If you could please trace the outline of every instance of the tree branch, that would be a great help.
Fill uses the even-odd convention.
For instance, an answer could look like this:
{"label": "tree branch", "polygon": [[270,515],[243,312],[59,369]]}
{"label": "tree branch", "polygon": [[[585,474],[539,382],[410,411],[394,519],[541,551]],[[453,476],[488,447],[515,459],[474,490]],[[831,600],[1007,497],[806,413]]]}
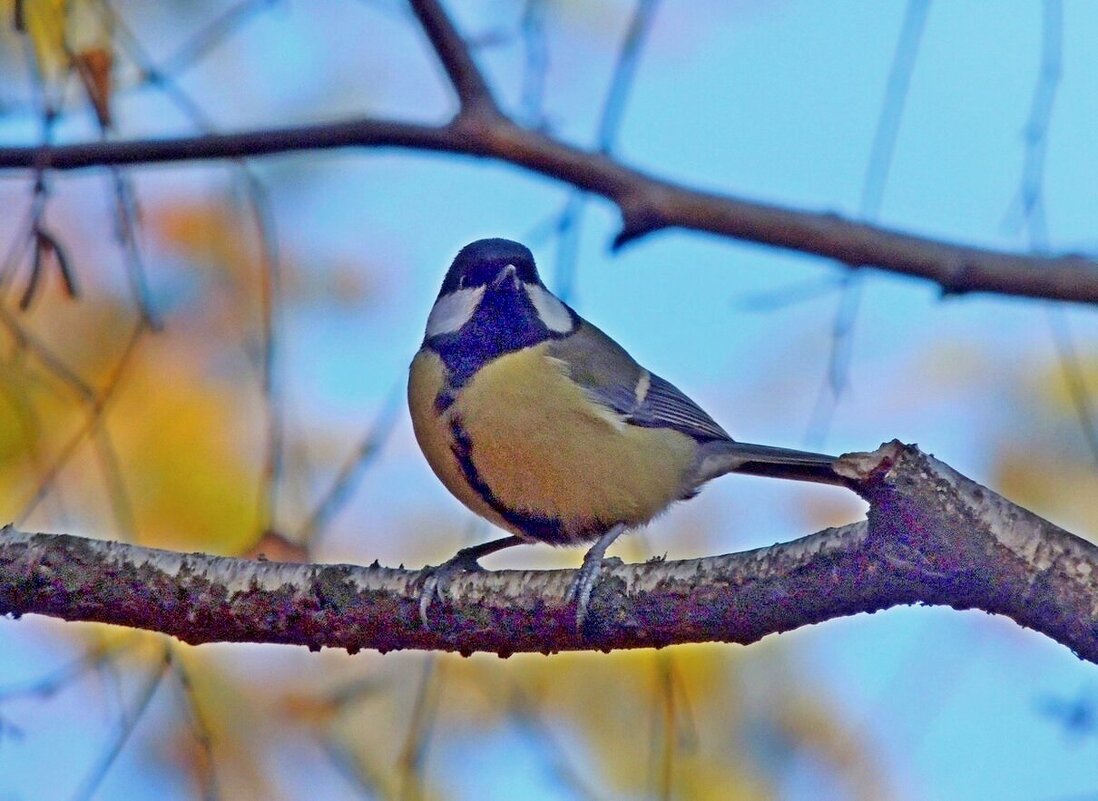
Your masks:
{"label": "tree branch", "polygon": [[468,47],[437,0],[411,0],[411,6],[449,78],[458,96],[462,113],[501,116],[489,87],[482,74],[477,67]]}
{"label": "tree branch", "polygon": [[96,167],[229,159],[346,147],[402,148],[489,158],[517,166],[606,198],[618,206],[624,223],[613,244],[616,248],[661,229],[684,228],[829,258],[853,268],[870,267],[935,282],[945,294],[981,292],[1098,304],[1098,262],[1078,255],[1051,256],[1017,255],[951,243],[848,220],[835,214],[810,212],[760,203],[728,195],[700,191],[632,169],[600,152],[584,150],[518,125],[501,113],[468,48],[437,0],[413,0],[412,7],[460,100],[459,112],[447,125],[435,126],[366,118],[300,126],[166,139],[96,141],[67,145],[0,148],[0,169],[69,170]]}
{"label": "tree branch", "polygon": [[1002,614],[1071,648],[1078,656],[1098,664],[1098,548],[1016,506],[912,447],[893,442],[873,453],[844,456],[840,467],[872,504],[868,520],[753,551],[703,559],[609,566],[594,593],[588,627],[581,637],[574,630],[574,608],[563,600],[574,571],[484,571],[459,577],[433,609],[430,631],[418,621],[419,572],[371,566],[288,564],[179,553],[63,535],[27,534],[8,527],[0,531],[0,615],[44,614],[68,620],[100,621],[164,632],[191,643],[234,641],[301,644],[313,648],[431,649],[501,653],[649,647],[704,641],[750,643],[770,634],[837,617],[919,602]]}
{"label": "tree branch", "polygon": [[699,191],[643,173],[597,152],[583,150],[501,118],[459,117],[448,125],[434,126],[365,118],[330,123],[170,139],[104,141],[58,146],[0,148],[0,169],[18,168],[68,170],[111,165],[133,165],[234,158],[348,147],[393,148],[451,153],[492,159],[511,164],[602,196],[618,205],[624,224],[614,244],[620,246],[660,229],[684,228],[830,258],[852,267],[870,267],[932,281],[947,294],[982,292],[1098,304],[1098,262],[1079,256],[1018,255],[961,245],[847,220],[835,214],[815,213],[754,202],[743,198]]}

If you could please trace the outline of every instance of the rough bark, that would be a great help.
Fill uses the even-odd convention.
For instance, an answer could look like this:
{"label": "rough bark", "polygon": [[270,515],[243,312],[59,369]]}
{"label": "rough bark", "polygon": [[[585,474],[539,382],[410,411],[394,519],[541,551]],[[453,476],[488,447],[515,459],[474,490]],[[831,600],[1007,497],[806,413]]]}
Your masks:
{"label": "rough bark", "polygon": [[701,559],[609,565],[594,593],[588,625],[580,635],[574,629],[574,606],[563,601],[574,571],[485,571],[460,576],[432,606],[429,630],[418,619],[420,572],[374,566],[290,564],[180,553],[56,534],[29,534],[8,527],[0,531],[0,614],[44,614],[68,620],[99,621],[164,632],[192,644],[219,641],[282,643],[360,650],[428,649],[500,653],[654,647],[677,643],[714,641],[750,643],[766,635],[838,617],[919,602],[1002,614],[1061,643],[1086,660],[1098,663],[1098,548],[1000,497],[912,446],[892,442],[873,453],[846,455],[841,467],[871,505],[867,520],[761,549]]}

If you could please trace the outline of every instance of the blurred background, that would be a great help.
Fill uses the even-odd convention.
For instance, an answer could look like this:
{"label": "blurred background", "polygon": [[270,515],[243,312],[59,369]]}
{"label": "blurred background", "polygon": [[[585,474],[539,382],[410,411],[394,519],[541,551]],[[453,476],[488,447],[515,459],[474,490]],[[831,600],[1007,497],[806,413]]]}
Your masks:
{"label": "blurred background", "polygon": [[[495,535],[446,493],[418,452],[402,400],[406,371],[447,264],[465,242],[497,234],[529,243],[550,288],[700,403],[738,439],[830,451],[871,450],[892,437],[916,443],[966,474],[1082,537],[1098,537],[1098,314],[1086,307],[982,295],[948,298],[926,283],[705,235],[665,231],[611,254],[619,217],[612,205],[504,164],[386,148],[64,173],[0,172],[0,522],[185,550],[419,567]],[[840,799],[1098,799],[1098,674],[1057,643],[980,612],[908,608],[829,622],[744,646],[705,645],[628,653],[524,656],[340,653],[271,646],[187,646],[143,632],[33,618],[0,622],[0,800],[69,798]],[[479,0],[448,4],[506,111],[525,124],[691,186],[802,209],[830,211],[945,240],[1015,251],[1098,252],[1096,5],[1085,0],[1001,4],[908,2]],[[0,146],[156,137],[290,125],[365,115],[441,124],[456,104],[423,35],[403,2],[0,0]],[[865,507],[840,490],[729,477],[615,546],[623,559],[684,558],[758,547],[860,518]],[[532,546],[488,558],[488,568],[577,566],[583,554]]]}

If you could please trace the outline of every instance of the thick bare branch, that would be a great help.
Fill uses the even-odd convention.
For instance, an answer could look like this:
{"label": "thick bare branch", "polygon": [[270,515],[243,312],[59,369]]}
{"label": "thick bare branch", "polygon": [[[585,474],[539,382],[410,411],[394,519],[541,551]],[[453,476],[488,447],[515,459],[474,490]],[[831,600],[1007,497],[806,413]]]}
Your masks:
{"label": "thick bare branch", "polygon": [[616,248],[655,231],[671,228],[696,230],[830,258],[854,268],[870,267],[930,280],[948,294],[984,292],[1098,304],[1098,262],[1079,256],[1022,256],[960,245],[847,220],[833,214],[801,211],[693,189],[634,170],[600,151],[587,151],[521,126],[502,114],[469,49],[438,0],[410,0],[414,12],[458,97],[460,109],[448,125],[434,126],[366,118],[311,125],[169,139],[101,141],[67,145],[0,148],[0,169],[68,170],[92,167],[229,159],[346,147],[387,147],[444,152],[496,159],[602,196],[618,205],[624,224],[614,243]]}
{"label": "thick bare branch", "polygon": [[648,647],[703,641],[750,643],[766,635],[837,617],[916,602],[1003,614],[1066,645],[1083,658],[1098,663],[1098,548],[1014,505],[912,447],[893,442],[874,453],[849,455],[842,462],[844,472],[861,487],[872,507],[868,520],[757,550],[705,559],[609,566],[592,599],[590,624],[582,637],[574,632],[574,609],[563,600],[574,571],[485,571],[458,578],[432,610],[433,628],[425,630],[418,619],[419,572],[371,566],[286,564],[171,552],[63,535],[29,534],[7,528],[0,532],[0,614],[40,613],[69,620],[101,621],[164,632],[189,642],[244,641],[387,650],[409,648],[501,653]]}
{"label": "thick bare branch", "polygon": [[809,212],[759,203],[736,197],[694,190],[638,171],[597,152],[583,150],[500,118],[462,118],[448,125],[432,126],[364,118],[332,123],[185,138],[94,142],[54,147],[0,148],[0,169],[45,167],[67,170],[107,165],[163,164],[172,162],[221,159],[348,147],[391,148],[434,151],[497,159],[607,198],[620,207],[624,226],[616,241],[618,246],[660,229],[677,228],[695,230],[830,258],[853,267],[869,267],[933,281],[947,294],[982,292],[1098,304],[1098,262],[1079,256],[1016,255],[952,243],[847,220],[835,214]]}
{"label": "thick bare branch", "polygon": [[411,6],[457,93],[461,108],[459,113],[497,115],[500,113],[487,83],[473,60],[470,50],[437,0],[411,0]]}

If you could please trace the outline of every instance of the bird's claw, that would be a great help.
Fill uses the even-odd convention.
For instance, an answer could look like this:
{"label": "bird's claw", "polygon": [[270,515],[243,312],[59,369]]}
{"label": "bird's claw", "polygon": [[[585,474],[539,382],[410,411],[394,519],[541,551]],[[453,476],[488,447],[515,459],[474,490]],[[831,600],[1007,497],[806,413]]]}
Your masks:
{"label": "bird's claw", "polygon": [[420,572],[422,579],[422,586],[419,598],[419,617],[425,629],[430,629],[428,613],[432,602],[436,599],[441,602],[445,601],[444,594],[451,581],[459,574],[483,570],[476,556],[463,549],[450,559],[437,566],[425,566]]}
{"label": "bird's claw", "polygon": [[606,558],[601,554],[593,555],[589,552],[585,558],[566,594],[566,602],[575,602],[576,606],[575,624],[577,633],[582,633],[589,610],[589,604],[595,588],[598,584],[604,567],[609,563],[622,563],[617,557]]}
{"label": "bird's claw", "polygon": [[597,583],[605,561],[605,553],[608,547],[625,529],[625,524],[616,524],[602,534],[586,553],[582,564],[566,595],[566,601],[576,603],[576,632],[582,634],[593,590]]}

